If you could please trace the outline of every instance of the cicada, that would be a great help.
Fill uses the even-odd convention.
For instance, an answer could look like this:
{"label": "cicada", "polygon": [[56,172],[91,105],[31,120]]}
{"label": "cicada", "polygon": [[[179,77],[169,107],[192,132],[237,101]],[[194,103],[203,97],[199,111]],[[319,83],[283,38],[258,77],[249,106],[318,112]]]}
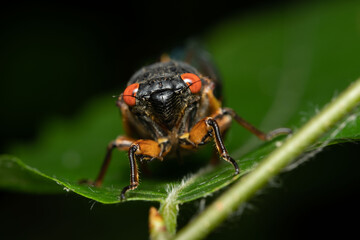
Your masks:
{"label": "cicada", "polygon": [[100,171],[93,185],[101,186],[110,161],[112,150],[116,148],[120,150],[127,151],[130,164],[130,184],[121,190],[121,199],[125,199],[126,192],[137,188],[139,184],[138,162],[145,162],[155,159],[163,160],[169,155],[183,151],[194,150],[205,144],[213,141],[220,158],[230,163],[234,168],[234,175],[239,174],[240,170],[238,164],[229,154],[224,143],[223,135],[228,130],[233,119],[242,126],[262,140],[268,140],[280,134],[288,134],[292,131],[287,128],[280,128],[265,134],[239,116],[233,109],[222,106],[221,98],[219,93],[221,88],[220,80],[208,61],[198,61],[200,68],[196,68],[189,63],[192,61],[179,61],[173,60],[168,57],[163,57],[161,61],[142,68],[136,72],[129,80],[125,89],[118,98],[117,105],[121,112],[126,135],[118,137],[108,145],[106,155]]}

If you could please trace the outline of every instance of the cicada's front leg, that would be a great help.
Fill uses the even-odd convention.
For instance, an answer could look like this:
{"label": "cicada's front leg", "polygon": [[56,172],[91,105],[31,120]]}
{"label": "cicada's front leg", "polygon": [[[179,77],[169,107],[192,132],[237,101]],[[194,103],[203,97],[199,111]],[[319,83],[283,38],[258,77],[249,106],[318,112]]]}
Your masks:
{"label": "cicada's front leg", "polygon": [[146,160],[150,160],[154,158],[158,158],[162,159],[160,155],[161,151],[160,145],[156,142],[152,140],[137,140],[129,147],[128,156],[130,163],[130,185],[124,187],[122,191],[121,192],[121,200],[125,199],[125,194],[128,190],[132,190],[136,188],[139,184],[139,177],[137,163],[137,159],[142,160],[140,161]]}
{"label": "cicada's front leg", "polygon": [[124,151],[128,151],[128,156],[130,164],[130,185],[124,187],[121,193],[121,200],[125,199],[125,194],[128,190],[132,190],[136,188],[139,184],[139,178],[138,171],[137,160],[141,161],[148,161],[157,158],[162,160],[162,156],[165,156],[170,150],[170,146],[168,143],[167,139],[161,139],[157,142],[152,140],[142,140],[144,139],[136,140],[124,136],[120,136],[115,140],[109,143],[104,160],[102,164],[101,168],[95,181],[81,180],[80,183],[85,183],[90,184],[97,187],[101,186],[111,160],[112,150],[116,148]]}
{"label": "cicada's front leg", "polygon": [[214,139],[217,150],[221,158],[229,162],[234,166],[235,170],[235,174],[239,174],[239,169],[238,165],[235,160],[231,158],[224,144],[223,139],[223,134],[229,127],[232,119],[234,119],[242,126],[257,136],[260,140],[270,140],[279,135],[290,134],[291,130],[287,128],[282,128],[276,129],[268,133],[264,133],[256,128],[252,125],[244,120],[231,109],[227,108],[220,108],[218,111],[210,116],[203,119],[193,126],[189,133],[187,133],[180,137],[181,141],[181,148],[191,149],[196,148],[200,145],[202,145]]}
{"label": "cicada's front leg", "polygon": [[130,185],[124,187],[121,193],[121,200],[125,200],[125,194],[128,190],[132,190],[136,188],[139,184],[139,177],[137,164],[137,160],[142,161],[149,161],[156,158],[162,160],[165,155],[169,152],[171,147],[168,143],[168,139],[158,139],[158,141],[150,140],[146,140],[140,139],[133,142],[129,148],[128,153],[130,164]]}
{"label": "cicada's front leg", "polygon": [[181,141],[181,147],[189,149],[196,148],[200,145],[202,145],[214,139],[218,153],[221,155],[219,156],[233,165],[235,169],[235,174],[239,174],[239,169],[238,165],[235,160],[231,158],[224,144],[222,136],[222,132],[227,129],[231,121],[231,117],[227,116],[223,116],[217,121],[214,117],[210,116],[203,119],[193,126],[189,133],[187,133],[180,137]]}
{"label": "cicada's front leg", "polygon": [[180,137],[181,143],[181,148],[191,149],[196,148],[200,145],[202,145],[214,139],[218,153],[220,154],[220,157],[229,162],[234,166],[235,170],[235,174],[239,174],[239,168],[235,160],[231,158],[224,144],[223,139],[223,134],[230,126],[232,119],[238,122],[239,124],[262,140],[270,140],[279,135],[284,135],[292,133],[291,129],[287,128],[279,128],[272,131],[268,133],[264,133],[246,121],[242,118],[233,110],[229,108],[222,108],[220,103],[213,95],[211,90],[207,90],[206,94],[212,107],[213,112],[210,116],[203,119],[196,123],[189,132],[184,134]]}

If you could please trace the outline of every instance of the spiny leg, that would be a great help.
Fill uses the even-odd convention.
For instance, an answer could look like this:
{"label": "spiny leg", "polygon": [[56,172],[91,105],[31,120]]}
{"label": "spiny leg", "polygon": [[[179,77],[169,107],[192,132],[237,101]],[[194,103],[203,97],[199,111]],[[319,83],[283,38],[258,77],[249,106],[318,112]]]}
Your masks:
{"label": "spiny leg", "polygon": [[[222,119],[225,115],[230,116],[238,123],[243,127],[255,135],[261,140],[265,141],[270,140],[280,135],[287,135],[292,133],[292,130],[288,128],[279,128],[272,131],[268,133],[265,133],[261,131],[238,115],[233,109],[229,108],[222,108],[221,106],[221,102],[215,97],[213,93],[213,89],[211,87],[207,87],[204,91],[204,96],[205,96],[209,99],[211,110],[213,114],[211,116],[218,122],[220,126],[222,131],[223,131],[223,126],[219,123],[219,119]],[[225,130],[230,126],[226,125]]]}
{"label": "spiny leg", "polygon": [[[221,134],[222,130],[216,120],[212,117],[208,117],[201,120],[196,124],[193,127],[190,132],[185,134],[180,137],[181,143],[180,143],[182,148],[191,149],[196,148],[200,145],[202,145],[208,142],[213,139],[214,139],[217,150],[220,155],[220,157],[232,164],[235,169],[235,174],[239,174],[239,169],[238,165],[234,159],[230,157],[226,148],[223,141]],[[221,122],[221,124],[224,124],[224,128],[227,127],[225,122]]]}
{"label": "spiny leg", "polygon": [[255,135],[261,140],[266,141],[271,140],[276,137],[280,135],[287,135],[292,133],[292,130],[288,128],[279,128],[272,131],[268,133],[265,133],[261,131],[248,122],[246,121],[236,113],[233,109],[227,108],[223,108],[221,113],[214,117],[215,119],[224,115],[229,115],[237,122],[243,127]]}
{"label": "spiny leg", "polygon": [[121,194],[121,200],[124,200],[125,198],[125,194],[128,190],[132,190],[136,188],[138,186],[139,182],[138,168],[137,166],[135,154],[139,147],[138,145],[132,145],[129,149],[128,155],[130,164],[130,185],[127,186],[122,189]]}
{"label": "spiny leg", "polygon": [[151,160],[155,158],[162,160],[162,150],[163,150],[161,146],[162,145],[157,142],[152,140],[144,140],[140,139],[131,144],[129,148],[128,154],[130,165],[130,185],[127,186],[122,189],[121,194],[121,200],[125,200],[125,194],[128,190],[132,190],[136,188],[139,184],[139,179],[138,168],[136,160],[141,160],[139,161],[147,160]]}
{"label": "spiny leg", "polygon": [[231,157],[230,156],[225,146],[221,135],[220,128],[215,119],[209,117],[205,120],[206,124],[212,128],[214,134],[214,138],[216,145],[216,147],[221,157],[222,158],[227,161],[231,163],[234,166],[235,170],[235,175],[239,174],[239,169],[238,165],[235,160]]}
{"label": "spiny leg", "polygon": [[181,143],[181,147],[188,149],[196,148],[198,145],[202,145],[209,141],[213,138],[216,144],[217,151],[223,159],[229,162],[234,166],[235,170],[235,174],[239,174],[239,168],[235,160],[231,158],[227,151],[223,141],[222,137],[225,131],[229,128],[232,118],[236,120],[239,124],[254,134],[262,140],[270,140],[279,135],[288,134],[292,133],[291,129],[286,128],[282,128],[276,129],[266,134],[259,130],[236,114],[234,110],[228,108],[220,109],[209,117],[205,118],[201,120],[191,129],[189,133],[185,133],[180,137]]}
{"label": "spiny leg", "polygon": [[106,173],[111,160],[111,156],[113,148],[117,148],[121,150],[128,150],[131,145],[135,140],[132,139],[127,137],[121,136],[108,144],[107,149],[105,157],[100,170],[96,179],[92,184],[93,185],[97,187],[101,186]]}

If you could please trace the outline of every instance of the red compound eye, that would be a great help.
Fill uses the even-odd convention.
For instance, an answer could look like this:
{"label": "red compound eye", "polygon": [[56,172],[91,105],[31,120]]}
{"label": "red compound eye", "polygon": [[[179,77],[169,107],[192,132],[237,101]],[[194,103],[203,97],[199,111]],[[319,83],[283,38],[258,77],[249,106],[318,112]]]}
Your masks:
{"label": "red compound eye", "polygon": [[199,77],[196,75],[192,73],[185,73],[181,75],[182,80],[188,85],[192,93],[198,93],[201,89],[202,83]]}
{"label": "red compound eye", "polygon": [[132,106],[134,106],[136,102],[136,98],[135,97],[139,87],[139,84],[137,83],[136,83],[129,85],[124,91],[123,95],[123,99],[127,105]]}

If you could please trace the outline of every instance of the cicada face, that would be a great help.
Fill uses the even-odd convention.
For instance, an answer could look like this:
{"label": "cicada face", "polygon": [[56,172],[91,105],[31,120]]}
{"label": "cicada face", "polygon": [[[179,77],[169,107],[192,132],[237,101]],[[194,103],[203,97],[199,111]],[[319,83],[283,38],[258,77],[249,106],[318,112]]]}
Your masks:
{"label": "cicada face", "polygon": [[187,114],[187,109],[191,108],[193,112],[198,108],[201,97],[202,84],[202,79],[196,69],[183,62],[169,61],[154,64],[144,68],[135,73],[128,83],[128,85],[120,99],[125,104],[132,116],[124,116],[135,120],[131,125],[141,125],[157,137],[175,129],[180,129],[180,126],[186,123],[193,122],[191,118],[194,118],[196,114]]}

